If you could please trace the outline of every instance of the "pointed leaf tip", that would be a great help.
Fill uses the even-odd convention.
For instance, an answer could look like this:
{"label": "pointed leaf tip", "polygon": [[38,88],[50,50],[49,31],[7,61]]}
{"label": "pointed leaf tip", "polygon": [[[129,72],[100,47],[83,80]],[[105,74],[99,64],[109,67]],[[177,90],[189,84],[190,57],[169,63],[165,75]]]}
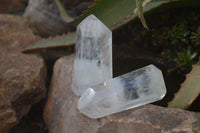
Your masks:
{"label": "pointed leaf tip", "polygon": [[52,39],[52,37],[45,39],[44,39],[37,41],[32,42],[26,47],[21,51],[24,52],[31,52],[33,51],[42,49],[47,48],[54,48],[58,47],[71,46],[75,44],[75,32],[71,33],[68,33],[70,34],[54,37]]}

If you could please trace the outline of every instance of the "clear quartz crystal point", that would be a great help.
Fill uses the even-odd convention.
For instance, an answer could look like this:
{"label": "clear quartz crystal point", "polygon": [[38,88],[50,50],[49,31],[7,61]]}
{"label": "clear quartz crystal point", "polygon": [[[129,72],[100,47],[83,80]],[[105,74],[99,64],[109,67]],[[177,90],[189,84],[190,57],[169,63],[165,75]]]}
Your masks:
{"label": "clear quartz crystal point", "polygon": [[150,65],[134,71],[115,78],[111,80],[105,82],[87,89],[86,90],[82,95],[78,102],[78,108],[80,112],[87,116],[91,118],[98,118],[102,117],[126,110],[146,104],[157,101],[161,99],[165,96],[166,92],[166,89],[162,73],[160,70],[153,65]]}
{"label": "clear quartz crystal point", "polygon": [[75,45],[76,51],[74,63],[72,79],[72,89],[76,95],[80,96],[87,88],[103,82],[112,78],[112,32],[97,18],[93,15],[91,15],[86,18],[78,25],[77,30],[76,47]]}

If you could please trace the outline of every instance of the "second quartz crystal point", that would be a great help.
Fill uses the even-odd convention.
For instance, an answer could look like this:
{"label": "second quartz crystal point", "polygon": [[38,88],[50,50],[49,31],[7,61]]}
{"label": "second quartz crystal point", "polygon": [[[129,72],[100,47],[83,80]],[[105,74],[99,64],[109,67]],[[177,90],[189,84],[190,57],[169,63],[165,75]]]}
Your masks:
{"label": "second quartz crystal point", "polygon": [[166,92],[166,89],[162,73],[160,70],[153,65],[149,65],[149,66],[144,67],[135,71],[128,73],[105,82],[87,89],[83,94],[79,100],[78,104],[78,108],[80,112],[91,118],[98,118],[102,117],[126,110],[146,104],[154,102],[161,99],[165,96]]}
{"label": "second quartz crystal point", "polygon": [[88,87],[101,83],[112,78],[112,32],[97,18],[93,15],[90,15],[79,24],[77,28],[76,49],[76,53],[74,63],[72,79],[72,89],[75,93],[76,94],[80,96]]}

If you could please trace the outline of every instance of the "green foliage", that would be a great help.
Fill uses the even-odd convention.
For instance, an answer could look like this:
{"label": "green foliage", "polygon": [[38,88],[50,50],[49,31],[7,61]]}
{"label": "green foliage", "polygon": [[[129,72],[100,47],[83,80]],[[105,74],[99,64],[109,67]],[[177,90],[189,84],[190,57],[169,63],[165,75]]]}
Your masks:
{"label": "green foliage", "polygon": [[188,43],[188,40],[185,38],[188,36],[189,32],[186,28],[184,24],[179,24],[181,25],[177,25],[173,26],[171,31],[170,32],[170,36],[171,44],[177,48],[178,45],[176,44],[185,43],[183,44]]}
{"label": "green foliage", "polygon": [[192,34],[191,39],[193,43],[197,46],[200,46],[200,27],[198,27],[196,31],[197,32],[192,32]]}
{"label": "green foliage", "polygon": [[75,39],[75,33],[69,33],[69,34],[61,36],[53,37],[55,38],[50,38],[46,39],[38,40],[33,41],[30,45],[23,49],[23,52],[27,52],[34,51],[40,49],[52,48],[52,47],[56,48],[54,47],[61,47],[74,45]]}
{"label": "green foliage", "polygon": [[[173,26],[171,30],[168,31],[168,33],[169,37],[167,38],[169,43],[172,45],[166,45],[168,46],[164,47],[168,49],[164,50],[162,54],[167,57],[170,61],[173,61],[177,63],[176,69],[177,69],[180,71],[190,70],[192,66],[195,62],[195,59],[196,61],[198,56],[197,56],[200,51],[196,51],[196,47],[195,46],[198,42],[197,37],[198,39],[198,33],[195,33],[193,31],[193,36],[191,37],[190,38],[191,33],[192,32],[187,29],[185,24],[179,24],[181,25],[176,26],[178,25]],[[193,43],[191,43],[192,41],[189,39],[192,38],[193,40]],[[167,33],[165,33],[161,34],[161,36],[164,36],[162,35]],[[195,34],[195,38],[194,35],[194,33]]]}
{"label": "green foliage", "polygon": [[[143,34],[141,38],[146,38],[148,43],[148,49],[155,50],[162,53],[163,57],[167,59],[176,63],[176,67],[168,71],[177,70],[179,71],[177,72],[187,72],[192,69],[191,68],[192,64],[193,64],[198,60],[198,56],[200,56],[200,29],[198,26],[200,23],[198,20],[200,19],[200,15],[198,15],[199,9],[179,9],[178,11],[176,10],[168,12],[167,11],[167,15],[159,16],[160,17],[155,16],[153,20],[156,18],[156,20],[159,19],[161,23],[157,22],[156,24],[149,32],[141,33],[140,32],[137,36],[141,36],[139,35]],[[178,14],[174,14],[175,11]],[[152,26],[152,23],[148,25]],[[140,44],[143,43],[140,40]],[[153,24],[156,22],[152,22]],[[137,41],[137,37],[136,38]]]}
{"label": "green foliage", "polygon": [[189,68],[190,70],[191,68],[191,67],[195,62],[194,60],[197,54],[198,53],[194,52],[189,48],[188,48],[186,49],[185,49],[177,53],[177,58],[174,58],[174,61],[177,62],[178,68],[183,71]]}
{"label": "green foliage", "polygon": [[[159,38],[162,38],[162,41],[165,42],[170,43],[162,48],[165,50],[162,52],[162,56],[163,55],[169,59],[171,61],[173,61],[177,63],[176,69],[178,68],[179,71],[184,71],[188,69],[191,69],[192,64],[194,64],[196,59],[197,59],[197,53],[194,46],[190,44],[191,41],[189,35],[190,35],[190,31],[187,29],[185,24],[179,24],[181,25],[176,25],[174,26],[170,29],[167,28],[163,33],[159,35]],[[193,42],[196,43],[196,41]],[[158,42],[161,43],[163,42]]]}

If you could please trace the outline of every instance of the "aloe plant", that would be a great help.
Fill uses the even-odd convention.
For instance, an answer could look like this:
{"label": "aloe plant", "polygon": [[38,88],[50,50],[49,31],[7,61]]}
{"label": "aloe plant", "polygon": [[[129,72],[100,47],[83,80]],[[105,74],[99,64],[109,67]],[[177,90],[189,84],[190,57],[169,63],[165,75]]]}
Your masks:
{"label": "aloe plant", "polygon": [[73,32],[71,33],[66,34],[68,35],[63,34],[62,36],[58,36],[53,38],[51,37],[47,39],[37,40],[33,42],[25,48],[22,51],[22,52],[33,51],[40,49],[53,48],[57,47],[70,46],[74,45],[75,39],[75,33]]}

